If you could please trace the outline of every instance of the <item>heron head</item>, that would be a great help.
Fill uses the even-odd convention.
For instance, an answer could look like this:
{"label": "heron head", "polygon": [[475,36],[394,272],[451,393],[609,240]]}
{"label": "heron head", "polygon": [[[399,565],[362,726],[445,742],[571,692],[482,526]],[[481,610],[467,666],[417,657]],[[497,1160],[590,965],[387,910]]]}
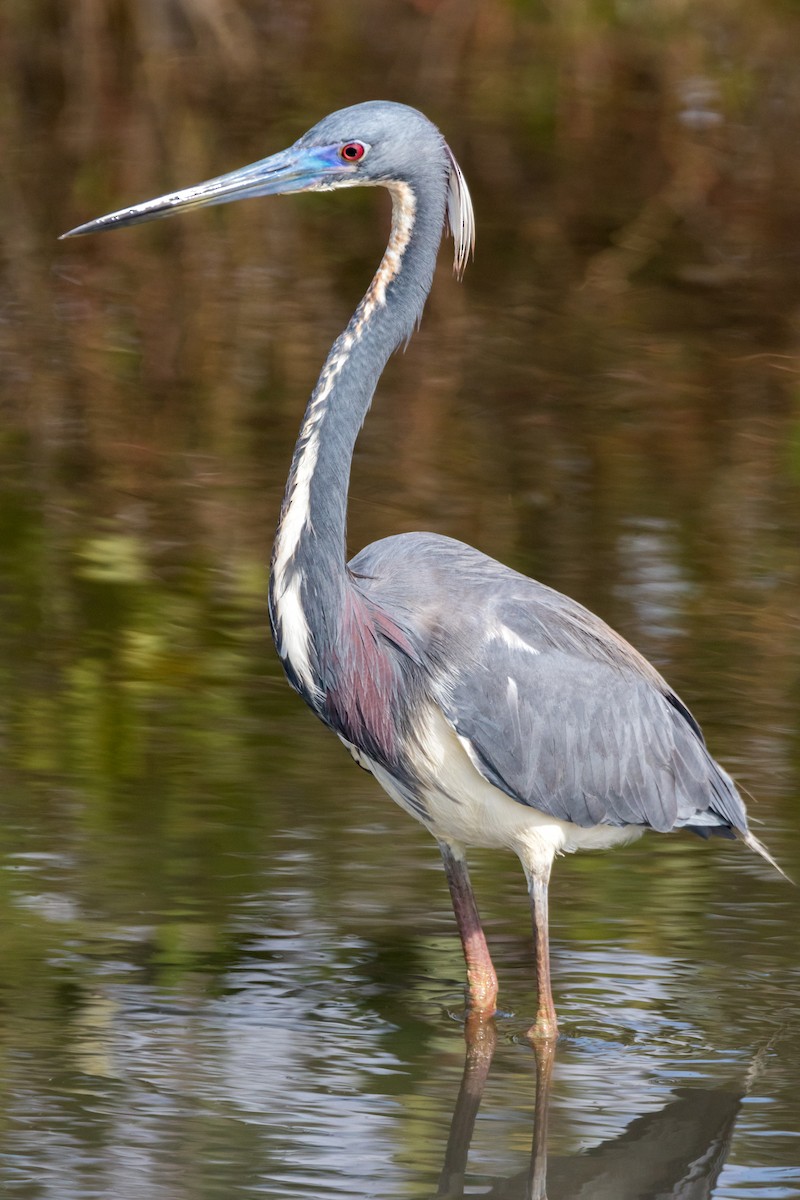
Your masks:
{"label": "heron head", "polygon": [[291,150],[310,155],[320,166],[318,178],[309,185],[309,189],[322,190],[339,187],[407,182],[422,178],[433,182],[445,180],[449,171],[448,151],[441,133],[422,113],[406,105],[384,101],[374,101],[359,104],[330,114],[301,137]]}
{"label": "heron head", "polygon": [[440,193],[456,243],[456,269],[462,270],[474,241],[474,222],[470,198],[462,173],[437,127],[416,109],[398,103],[379,101],[360,104],[329,114],[288,149],[237,170],[196,185],[112,213],[78,226],[61,236],[66,238],[133,225],[193,209],[247,198],[306,191],[324,191],[344,187],[404,184]]}

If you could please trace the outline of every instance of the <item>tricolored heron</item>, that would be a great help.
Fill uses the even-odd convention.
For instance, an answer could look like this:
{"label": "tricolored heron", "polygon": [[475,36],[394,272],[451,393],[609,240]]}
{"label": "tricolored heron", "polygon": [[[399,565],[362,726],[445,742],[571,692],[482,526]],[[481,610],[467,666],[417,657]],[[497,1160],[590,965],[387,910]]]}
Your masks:
{"label": "tricolored heron", "polygon": [[711,758],[696,720],[651,664],[598,617],[565,596],[448,537],[419,532],[385,538],[345,562],[346,512],[352,450],[387,358],[414,333],[428,295],[446,221],[455,239],[455,270],[460,276],[474,245],[474,212],[462,172],[438,129],[421,112],[397,103],[370,101],[328,115],[287,150],[221,177],[82,224],[64,237],[113,229],[199,207],[272,194],[379,185],[389,189],[393,204],[390,240],[377,272],[344,332],[335,340],[306,409],[293,457],[272,556],[269,607],[273,636],[289,682],[395,801],[434,834],[441,851],[465,956],[471,1007],[486,1016],[495,1011],[497,980],[480,922],[466,861],[467,847],[510,848],[523,862],[532,904],[538,1000],[533,1036],[556,1037],[558,1025],[549,982],[548,883],[555,854],[628,844],[650,829],[736,837],[777,865],[748,828],[745,806],[730,776]]}

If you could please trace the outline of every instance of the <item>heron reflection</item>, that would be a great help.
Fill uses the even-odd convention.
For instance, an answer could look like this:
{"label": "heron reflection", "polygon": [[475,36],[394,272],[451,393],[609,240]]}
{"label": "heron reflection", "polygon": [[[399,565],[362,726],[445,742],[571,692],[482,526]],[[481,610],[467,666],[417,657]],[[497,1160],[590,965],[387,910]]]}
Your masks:
{"label": "heron reflection", "polygon": [[[544,1041],[535,1044],[536,1088],[530,1169],[495,1181],[481,1195],[498,1200],[710,1200],[728,1154],[746,1083],[728,1088],[687,1087],[674,1090],[672,1099],[660,1110],[635,1117],[622,1133],[574,1156],[547,1158],[547,1125],[556,1043]],[[494,1022],[468,1022],[465,1065],[451,1124],[436,1200],[458,1200],[466,1194],[467,1162],[474,1129],[496,1045]]]}

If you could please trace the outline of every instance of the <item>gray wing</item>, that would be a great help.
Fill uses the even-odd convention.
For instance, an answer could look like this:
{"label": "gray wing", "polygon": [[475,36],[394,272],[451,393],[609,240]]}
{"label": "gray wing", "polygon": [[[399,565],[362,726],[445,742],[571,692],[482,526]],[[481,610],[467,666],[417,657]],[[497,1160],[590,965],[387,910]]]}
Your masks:
{"label": "gray wing", "polygon": [[[662,831],[684,826],[704,834],[747,828],[745,809],[731,779],[708,754],[697,722],[652,666],[601,620],[576,603],[458,543],[424,534],[378,543],[352,565],[378,567],[375,553],[394,542],[392,585],[380,587],[381,571],[371,576],[384,602],[401,612],[426,663],[430,690],[481,774],[515,800],[580,826],[636,824]],[[414,542],[413,598],[404,596],[397,542]]]}
{"label": "gray wing", "polygon": [[455,673],[438,699],[443,711],[460,736],[479,772],[509,795],[544,812],[582,826],[638,824],[664,831],[680,826],[746,825],[732,783],[711,758],[677,703],[629,670],[550,647],[534,654],[489,643],[468,667]]}

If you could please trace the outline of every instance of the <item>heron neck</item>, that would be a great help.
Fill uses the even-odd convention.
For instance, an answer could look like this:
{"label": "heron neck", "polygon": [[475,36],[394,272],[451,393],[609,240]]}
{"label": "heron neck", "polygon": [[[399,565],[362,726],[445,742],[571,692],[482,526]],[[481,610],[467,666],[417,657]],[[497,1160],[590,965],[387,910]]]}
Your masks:
{"label": "heron neck", "polygon": [[375,276],[348,325],[332,347],[305,412],[294,453],[273,554],[271,584],[271,613],[278,649],[285,661],[292,658],[285,634],[293,608],[295,624],[304,621],[307,657],[329,637],[334,639],[348,584],[346,568],[346,516],[350,469],[354,446],[381,374],[391,352],[414,332],[430,288],[444,220],[445,183],[440,198],[423,197],[409,184],[392,184],[393,216],[390,240]]}

